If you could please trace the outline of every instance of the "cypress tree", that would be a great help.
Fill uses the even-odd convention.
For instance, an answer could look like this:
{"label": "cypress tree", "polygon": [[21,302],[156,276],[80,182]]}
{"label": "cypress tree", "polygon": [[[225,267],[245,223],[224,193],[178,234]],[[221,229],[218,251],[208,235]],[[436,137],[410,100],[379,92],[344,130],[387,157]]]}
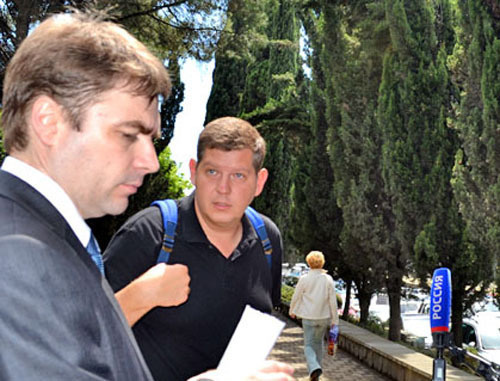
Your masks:
{"label": "cypress tree", "polygon": [[226,17],[227,21],[223,32],[217,46],[215,57],[215,67],[213,73],[213,83],[206,110],[205,124],[216,118],[224,116],[238,116],[241,111],[241,99],[243,95],[248,67],[255,59],[251,53],[262,41],[267,41],[266,29],[268,18],[265,5],[267,1],[255,1],[229,0]]}
{"label": "cypress tree", "polygon": [[435,59],[435,69],[431,77],[437,79],[442,86],[436,85],[436,92],[444,102],[436,105],[436,124],[431,138],[433,144],[431,149],[435,152],[434,163],[425,179],[428,195],[427,202],[430,212],[424,225],[415,239],[413,263],[417,274],[424,285],[437,266],[445,266],[451,269],[453,294],[452,303],[452,321],[455,344],[461,345],[462,335],[462,313],[482,292],[476,293],[476,286],[480,283],[483,272],[482,249],[471,240],[467,231],[451,186],[454,156],[461,145],[453,122],[451,105],[457,92],[456,88],[451,84],[451,78],[447,63],[455,45],[455,36],[449,32],[452,28],[451,7],[449,1],[439,1],[434,3],[435,7],[437,36],[440,49]]}
{"label": "cypress tree", "polygon": [[385,271],[383,258],[386,252],[391,250],[390,241],[384,224],[385,208],[382,177],[380,167],[380,139],[375,116],[378,86],[380,82],[382,61],[380,51],[384,51],[387,44],[387,30],[384,26],[384,11],[373,1],[358,1],[349,3],[324,1],[322,7],[324,17],[322,65],[326,79],[326,93],[328,129],[328,150],[334,174],[334,196],[337,204],[342,210],[343,224],[340,236],[343,268],[356,283],[360,303],[361,321],[366,322],[368,318],[368,309],[372,294],[384,285]]}
{"label": "cypress tree", "polygon": [[322,34],[321,27],[322,19],[317,16],[317,9],[305,9],[301,13],[301,18],[308,37],[308,42],[310,46],[310,53],[308,58],[312,76],[309,86],[310,111],[311,127],[307,134],[303,135],[301,142],[302,147],[297,158],[297,165],[294,184],[292,219],[292,235],[295,243],[304,253],[313,249],[320,250],[325,254],[326,261],[325,266],[333,275],[348,278],[347,269],[340,254],[339,237],[342,221],[341,212],[336,203],[333,190],[334,174],[329,159],[327,147],[327,137],[328,125],[326,119],[325,77],[321,63],[322,45]]}
{"label": "cypress tree", "polygon": [[[385,187],[394,215],[394,236],[397,240],[398,250],[387,262],[388,279],[387,286],[391,308],[391,322],[389,336],[391,340],[399,340],[400,296],[403,276],[413,257],[417,235],[428,236],[434,225],[438,227],[439,234],[433,236],[434,253],[428,252],[428,257],[416,256],[421,269],[446,261],[446,253],[452,250],[455,254],[462,253],[460,220],[456,212],[449,182],[453,155],[457,147],[457,139],[445,123],[450,107],[450,82],[446,66],[447,52],[451,50],[445,43],[451,39],[445,31],[449,31],[445,20],[439,19],[440,28],[436,28],[435,10],[428,1],[385,0],[387,22],[390,26],[391,46],[384,59],[384,69],[379,94],[378,121],[383,137],[382,166]],[[446,6],[444,0],[441,5]]]}
{"label": "cypress tree", "polygon": [[168,67],[169,73],[171,77],[172,85],[171,94],[167,99],[162,101],[160,108],[161,124],[161,137],[155,141],[155,147],[157,154],[160,154],[169,144],[173,136],[176,118],[178,113],[182,111],[181,103],[184,101],[184,84],[180,78],[180,66],[177,58],[172,58]]}
{"label": "cypress tree", "polygon": [[[267,143],[269,151],[264,164],[270,173],[266,186],[262,194],[255,202],[256,207],[273,218],[282,231],[286,244],[290,243],[290,215],[292,206],[291,195],[294,179],[296,158],[301,146],[301,134],[308,122],[304,112],[305,107],[298,101],[303,73],[299,68],[299,24],[297,20],[297,9],[294,0],[272,0],[267,3],[271,21],[268,28],[269,44],[257,50],[255,63],[249,67],[241,107],[244,117],[257,126]],[[267,56],[268,60],[261,59]]]}
{"label": "cypress tree", "polygon": [[461,212],[466,222],[468,238],[480,248],[471,254],[469,265],[475,266],[479,270],[478,279],[483,288],[480,293],[485,292],[494,276],[499,274],[497,270],[500,245],[500,159],[498,126],[500,125],[500,68],[498,62],[500,62],[500,27],[498,6],[491,2],[477,0],[459,1],[461,27],[460,44],[464,53],[461,57],[462,66],[457,69],[466,73],[465,80],[461,83],[463,96],[458,109],[457,127],[462,143],[462,148],[456,155],[454,171],[453,186]]}
{"label": "cypress tree", "polygon": [[281,102],[288,102],[292,97],[296,96],[297,89],[296,78],[299,67],[299,47],[300,29],[295,2],[290,0],[280,1],[271,21],[271,35],[269,59],[269,90],[267,94],[267,101],[274,100]]}

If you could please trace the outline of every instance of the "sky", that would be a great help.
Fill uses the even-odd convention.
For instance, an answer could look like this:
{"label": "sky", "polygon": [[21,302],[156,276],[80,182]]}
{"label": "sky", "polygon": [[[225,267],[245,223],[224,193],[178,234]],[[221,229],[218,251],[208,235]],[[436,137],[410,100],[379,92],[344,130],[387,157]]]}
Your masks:
{"label": "sky", "polygon": [[206,112],[206,105],[210,92],[212,84],[212,74],[215,62],[213,60],[208,63],[200,62],[193,59],[187,59],[181,67],[181,79],[185,86],[185,97],[182,103],[182,110],[177,116],[173,137],[169,145],[172,153],[172,159],[178,164],[179,170],[186,180],[190,178],[189,169],[189,160],[192,158],[196,159],[196,149],[198,136],[203,128],[203,124]]}

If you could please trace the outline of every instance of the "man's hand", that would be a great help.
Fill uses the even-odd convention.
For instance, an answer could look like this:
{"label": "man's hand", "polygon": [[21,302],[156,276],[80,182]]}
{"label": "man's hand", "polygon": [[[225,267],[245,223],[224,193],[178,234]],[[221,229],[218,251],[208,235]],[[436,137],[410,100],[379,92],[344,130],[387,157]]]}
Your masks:
{"label": "man's hand", "polygon": [[290,365],[281,362],[273,361],[267,361],[257,370],[250,374],[236,374],[226,375],[220,374],[215,370],[209,371],[189,379],[188,381],[291,381],[296,380],[292,377],[294,370]]}
{"label": "man's hand", "polygon": [[180,264],[168,265],[164,263],[159,263],[151,268],[133,282],[137,282],[141,287],[143,291],[143,296],[146,302],[153,307],[160,306],[164,307],[177,306],[185,302],[188,298],[190,290],[189,286],[190,278],[187,266]]}
{"label": "man's hand", "polygon": [[152,267],[128,285],[116,293],[115,295],[130,325],[134,325],[143,315],[153,308],[159,306],[164,307],[177,306],[183,303],[188,299],[190,278],[187,266],[179,264],[172,265],[168,265],[164,263],[159,263]]}

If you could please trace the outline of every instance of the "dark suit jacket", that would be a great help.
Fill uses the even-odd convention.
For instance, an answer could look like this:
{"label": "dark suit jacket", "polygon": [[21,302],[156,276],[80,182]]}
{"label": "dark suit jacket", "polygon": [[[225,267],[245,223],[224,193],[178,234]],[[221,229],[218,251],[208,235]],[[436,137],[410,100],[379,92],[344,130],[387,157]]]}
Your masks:
{"label": "dark suit jacket", "polygon": [[150,380],[151,376],[112,291],[92,260],[60,213],[35,189],[11,174],[0,170],[0,380]]}

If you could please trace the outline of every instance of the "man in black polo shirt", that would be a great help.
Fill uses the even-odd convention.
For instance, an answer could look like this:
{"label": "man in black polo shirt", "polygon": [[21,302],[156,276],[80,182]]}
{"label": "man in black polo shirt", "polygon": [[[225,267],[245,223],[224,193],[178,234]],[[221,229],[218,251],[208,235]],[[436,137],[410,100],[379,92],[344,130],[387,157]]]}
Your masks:
{"label": "man in black polo shirt", "polygon": [[[280,301],[282,243],[279,230],[269,218],[262,216],[273,249],[271,267],[267,263],[261,241],[244,213],[247,206],[261,193],[268,176],[267,170],[262,167],[265,154],[265,143],[257,130],[248,123],[238,118],[227,117],[218,119],[208,124],[200,135],[198,143],[198,161],[190,161],[191,179],[196,188],[193,194],[178,201],[178,219],[174,246],[168,265],[156,263],[162,245],[163,225],[159,207],[150,207],[133,216],[114,236],[104,255],[107,277],[130,323],[147,363],[156,380],[183,381],[194,375],[217,366],[247,303],[260,311],[269,313]],[[187,287],[186,279],[190,276],[189,297],[186,302],[185,290],[179,293],[176,289]],[[164,276],[165,271],[170,271],[171,276]]]}

